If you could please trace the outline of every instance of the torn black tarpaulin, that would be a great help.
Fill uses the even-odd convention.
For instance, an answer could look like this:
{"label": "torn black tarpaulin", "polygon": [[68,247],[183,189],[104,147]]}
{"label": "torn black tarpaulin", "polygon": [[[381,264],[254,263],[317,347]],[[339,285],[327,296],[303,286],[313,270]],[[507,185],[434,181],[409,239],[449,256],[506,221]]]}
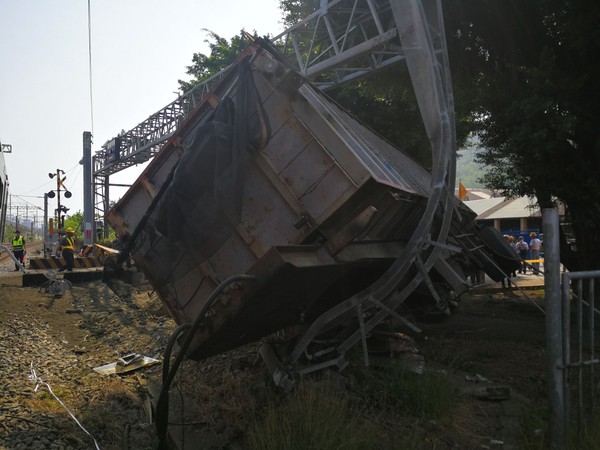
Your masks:
{"label": "torn black tarpaulin", "polygon": [[175,170],[170,184],[158,205],[155,228],[171,242],[170,260],[175,265],[181,253],[191,251],[201,260],[210,257],[231,234],[240,220],[241,213],[245,168],[249,160],[248,152],[251,147],[256,147],[269,137],[263,135],[268,128],[260,123],[264,116],[260,112],[260,104],[248,62],[240,63],[234,99],[225,97],[210,119],[187,136],[183,144],[185,150]]}

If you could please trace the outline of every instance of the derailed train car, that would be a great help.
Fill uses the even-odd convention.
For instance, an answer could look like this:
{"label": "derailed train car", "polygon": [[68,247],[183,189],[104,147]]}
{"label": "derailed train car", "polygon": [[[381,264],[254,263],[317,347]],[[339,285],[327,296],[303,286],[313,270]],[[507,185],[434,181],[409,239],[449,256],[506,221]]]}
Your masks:
{"label": "derailed train car", "polygon": [[404,311],[447,314],[452,304],[468,289],[468,274],[482,269],[498,281],[516,258],[500,239],[495,249],[485,243],[490,240],[474,223],[474,214],[453,196],[453,183],[441,185],[433,174],[356,120],[295,71],[265,42],[256,41],[238,59],[212,91],[178,129],[123,198],[112,209],[106,218],[125,244],[126,251],[142,270],[178,324],[193,324],[187,355],[197,360],[292,327],[297,337],[283,361],[289,366],[299,363],[314,341],[331,343],[325,364],[342,366],[343,355],[350,346],[365,340],[369,332],[390,316],[403,320]]}

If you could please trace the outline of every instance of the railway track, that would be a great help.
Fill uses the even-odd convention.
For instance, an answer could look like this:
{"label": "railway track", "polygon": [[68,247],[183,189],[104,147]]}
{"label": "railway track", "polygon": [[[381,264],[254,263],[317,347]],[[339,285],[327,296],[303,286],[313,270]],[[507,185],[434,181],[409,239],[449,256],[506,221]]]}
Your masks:
{"label": "railway track", "polygon": [[[35,241],[26,244],[26,258],[33,257],[37,257],[43,254],[43,241]],[[5,263],[12,262],[10,255],[5,252],[6,251],[1,251],[0,256],[0,264],[4,265]],[[3,245],[10,249],[11,245],[9,241]]]}

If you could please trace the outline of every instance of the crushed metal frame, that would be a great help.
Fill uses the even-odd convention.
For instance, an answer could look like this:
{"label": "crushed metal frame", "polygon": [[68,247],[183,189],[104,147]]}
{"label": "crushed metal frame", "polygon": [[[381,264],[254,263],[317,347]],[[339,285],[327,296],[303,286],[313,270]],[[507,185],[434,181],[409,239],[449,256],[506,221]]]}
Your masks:
{"label": "crushed metal frame", "polygon": [[[302,325],[293,346],[282,354],[266,345],[261,352],[282,386],[289,386],[297,376],[331,366],[343,369],[347,350],[361,342],[365,361],[368,366],[367,336],[391,315],[417,333],[419,328],[404,319],[398,311],[418,289],[431,300],[436,311],[448,312],[450,301],[468,290],[465,269],[488,268],[500,279],[505,275],[474,224],[474,214],[454,197],[455,161],[455,132],[453,99],[440,0],[396,0],[389,4],[430,144],[433,164],[431,174],[337,107],[312,83],[291,67],[271,43],[260,39],[252,44],[229,69],[219,75],[219,80],[181,124],[124,197],[111,210],[106,219],[126,242],[125,257],[130,253],[179,324],[193,323],[213,289],[227,276],[246,273],[256,276],[255,281],[240,281],[211,307],[191,342],[190,358],[200,359],[258,339],[288,326]],[[239,88],[244,63],[252,68],[260,103],[252,115],[261,125],[262,139],[252,151],[244,194],[244,219],[234,225],[233,238],[226,240],[214,253],[201,258],[193,247],[161,225],[169,205],[165,198],[172,193],[179,160],[191,147],[195,134],[231,96],[239,103],[246,96]],[[315,305],[316,298],[324,300],[337,285],[327,283],[328,276],[339,283],[360,272],[369,272],[369,283],[330,301]],[[307,284],[308,300],[292,289]],[[325,347],[311,345],[334,331]],[[331,22],[315,13],[310,19],[320,20],[331,31]],[[302,153],[305,159],[284,154],[284,149]],[[263,210],[261,193],[268,193]],[[344,47],[330,46],[334,54]]]}

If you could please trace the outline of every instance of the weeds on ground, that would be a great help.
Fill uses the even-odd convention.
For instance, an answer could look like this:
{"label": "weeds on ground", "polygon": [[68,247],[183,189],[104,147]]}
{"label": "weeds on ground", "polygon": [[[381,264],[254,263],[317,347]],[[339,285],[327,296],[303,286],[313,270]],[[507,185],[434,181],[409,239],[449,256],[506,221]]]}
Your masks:
{"label": "weeds on ground", "polygon": [[71,397],[68,392],[62,389],[53,389],[54,394],[53,396],[44,386],[36,395],[36,396],[26,401],[25,403],[27,407],[34,411],[39,412],[53,413],[58,412],[62,412],[63,408],[55,398],[54,395],[55,395],[63,400]]}
{"label": "weeds on ground", "polygon": [[[140,404],[140,400],[136,393],[120,377],[113,376],[103,379],[102,388],[93,391],[84,404],[80,405],[80,410],[75,412],[79,420],[86,428],[99,442],[103,442],[102,447],[115,448],[128,442],[134,447],[141,448],[151,448],[154,440],[154,428],[147,425],[148,420],[144,415],[143,409]],[[75,429],[77,433],[81,434],[81,430]],[[113,446],[107,445],[112,442]]]}
{"label": "weeds on ground", "polygon": [[313,448],[327,449],[422,449],[445,448],[436,420],[442,421],[456,416],[459,393],[456,385],[441,375],[429,373],[421,375],[407,371],[398,363],[391,361],[388,367],[378,369],[357,367],[351,371],[350,379],[356,384],[355,389],[335,388],[329,383],[316,383],[312,380],[304,380],[291,395],[282,399],[271,397],[263,411],[246,430],[247,448],[254,450],[279,448],[289,450]]}
{"label": "weeds on ground", "polygon": [[359,371],[355,374],[367,393],[377,401],[382,402],[392,408],[406,410],[418,418],[439,419],[448,416],[456,405],[459,397],[459,389],[452,381],[440,374],[429,372],[418,374],[404,368],[401,362],[396,360],[390,360],[388,365],[380,370]]}
{"label": "weeds on ground", "polygon": [[453,376],[446,373],[427,371],[422,374],[418,374],[406,369],[401,360],[389,360],[383,368],[357,371],[354,375],[357,379],[361,389],[380,410],[383,405],[383,413],[394,422],[393,427],[397,429],[401,425],[408,425],[406,433],[402,433],[400,442],[397,433],[392,433],[393,446],[386,448],[403,449],[421,449],[444,448],[460,445],[464,448],[475,448],[488,441],[489,437],[480,435],[483,425],[478,417],[479,411],[463,397]]}
{"label": "weeds on ground", "polygon": [[292,394],[282,400],[270,399],[261,417],[251,424],[246,431],[248,448],[253,450],[272,449],[300,450],[314,448],[324,450],[342,449],[354,450],[379,448],[381,437],[375,425],[364,419],[362,412],[345,397],[325,386],[302,383]]}
{"label": "weeds on ground", "polygon": [[440,339],[438,338],[430,338],[425,344],[422,349],[427,361],[431,363],[438,364],[447,368],[452,371],[461,371],[469,373],[477,373],[480,369],[474,356],[472,351],[462,345],[460,341],[447,338]]}
{"label": "weeds on ground", "polygon": [[576,407],[571,408],[572,425],[568,431],[569,432],[568,441],[568,449],[579,450],[595,450],[599,448],[600,444],[600,416],[598,413],[600,406],[596,401],[594,407],[595,411],[593,414],[588,410],[586,409],[583,415],[583,423],[582,436],[580,436],[579,424],[578,420]]}
{"label": "weeds on ground", "polygon": [[543,450],[547,448],[546,443],[547,419],[541,408],[530,406],[522,406],[522,420],[521,424],[523,432],[522,435],[522,442],[524,450]]}

